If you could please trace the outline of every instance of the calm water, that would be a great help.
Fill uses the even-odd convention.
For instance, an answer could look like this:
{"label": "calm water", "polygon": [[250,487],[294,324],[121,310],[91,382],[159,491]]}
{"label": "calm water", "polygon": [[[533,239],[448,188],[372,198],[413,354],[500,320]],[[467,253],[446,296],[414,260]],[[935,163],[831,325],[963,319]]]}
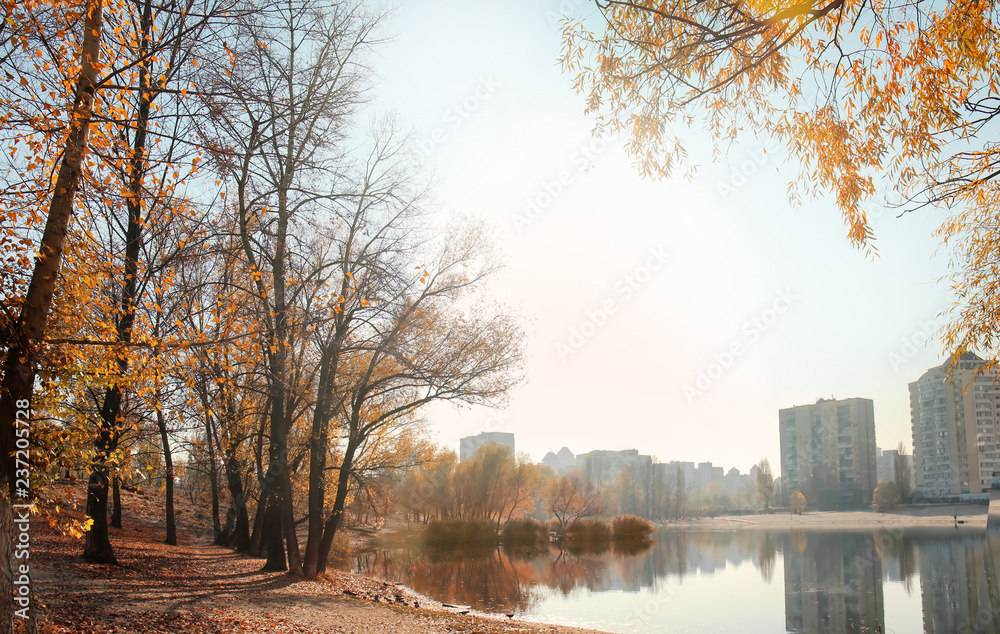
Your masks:
{"label": "calm water", "polygon": [[590,627],[613,632],[762,632],[880,632],[949,634],[1000,631],[1000,618],[991,619],[990,603],[1000,608],[992,562],[997,540],[992,531],[988,558],[984,533],[949,528],[854,532],[728,532],[660,531],[652,544],[638,551],[611,548],[602,552],[571,552],[517,553],[500,550],[433,551],[417,547],[384,549],[358,555],[353,565],[356,572],[403,583],[435,599],[486,611],[516,614],[523,619]]}

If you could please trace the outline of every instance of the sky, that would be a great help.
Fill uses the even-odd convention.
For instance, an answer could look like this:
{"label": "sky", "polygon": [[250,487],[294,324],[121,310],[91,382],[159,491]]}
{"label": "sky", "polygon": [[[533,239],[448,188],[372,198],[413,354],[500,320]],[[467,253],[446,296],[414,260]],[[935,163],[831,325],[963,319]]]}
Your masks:
{"label": "sky", "polygon": [[663,460],[705,461],[744,472],[765,456],[779,472],[778,409],[832,397],[873,399],[877,444],[887,449],[911,438],[907,384],[945,359],[936,333],[953,300],[947,281],[947,255],[933,235],[943,215],[930,209],[897,217],[894,211],[875,211],[873,222],[879,256],[873,260],[850,245],[840,216],[829,197],[789,204],[785,187],[799,172],[775,142],[745,135],[716,163],[701,131],[682,132],[697,176],[655,182],[641,178],[617,140],[593,137],[593,120],[558,65],[561,15],[594,19],[593,3],[578,0],[475,3],[446,0],[408,0],[395,8],[384,26],[389,39],[371,59],[374,73],[372,112],[393,113],[410,128],[425,171],[433,181],[433,207],[441,217],[473,213],[492,226],[507,266],[484,291],[524,317],[528,333],[524,383],[513,389],[503,410],[436,405],[425,412],[427,430],[436,441],[457,451],[459,438],[485,431],[513,432],[517,448],[537,460],[565,445],[576,454],[596,449],[635,449]]}

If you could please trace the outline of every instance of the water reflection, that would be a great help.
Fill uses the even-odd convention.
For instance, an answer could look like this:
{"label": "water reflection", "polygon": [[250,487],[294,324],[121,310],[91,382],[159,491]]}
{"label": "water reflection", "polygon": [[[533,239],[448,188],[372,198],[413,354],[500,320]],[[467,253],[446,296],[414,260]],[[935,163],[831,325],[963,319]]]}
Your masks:
{"label": "water reflection", "polygon": [[[652,542],[640,545],[505,552],[502,548],[431,550],[418,547],[377,550],[357,556],[353,568],[359,573],[400,582],[442,601],[488,611],[529,615],[544,620],[553,597],[591,607],[596,593],[625,593],[664,597],[659,608],[644,623],[645,631],[668,631],[677,619],[697,622],[706,632],[737,625],[751,613],[765,611],[780,619],[781,604],[760,605],[730,593],[724,597],[728,610],[708,610],[682,593],[686,580],[725,575],[707,587],[730,587],[736,578],[750,596],[754,578],[761,589],[777,583],[775,600],[783,599],[785,631],[806,633],[916,631],[919,621],[904,625],[887,621],[888,614],[916,619],[921,610],[924,633],[1000,634],[1000,601],[995,562],[1000,564],[1000,523],[990,518],[989,540],[980,532],[949,529],[897,530],[858,532],[721,532],[661,531]],[[603,624],[616,621],[614,614],[603,614]],[[610,611],[623,599],[604,603]],[[884,584],[893,584],[899,590],[884,592]]]}
{"label": "water reflection", "polygon": [[853,535],[846,539],[843,534],[799,532],[785,535],[784,580],[786,629],[791,632],[831,633],[836,632],[884,632],[882,582],[882,561],[876,547],[876,538],[872,535]]}

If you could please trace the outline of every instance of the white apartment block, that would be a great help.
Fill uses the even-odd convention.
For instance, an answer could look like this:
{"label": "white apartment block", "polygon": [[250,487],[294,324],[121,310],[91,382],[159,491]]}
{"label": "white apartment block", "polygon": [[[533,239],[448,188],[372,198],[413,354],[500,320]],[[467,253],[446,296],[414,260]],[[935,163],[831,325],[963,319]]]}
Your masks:
{"label": "white apartment block", "polygon": [[956,369],[949,375],[950,362],[929,370],[918,380],[909,384],[915,480],[915,488],[928,498],[947,497],[990,492],[993,470],[1000,468],[1000,452],[997,439],[1000,420],[1000,392],[996,372],[977,374],[976,370],[984,361],[970,352],[962,356]]}
{"label": "white apartment block", "polygon": [[811,506],[822,509],[853,508],[870,503],[872,493],[877,484],[875,430],[872,400],[861,398],[843,399],[820,399],[814,404],[798,406],[779,410],[779,425],[781,456],[781,470],[785,497],[796,490],[803,493]]}

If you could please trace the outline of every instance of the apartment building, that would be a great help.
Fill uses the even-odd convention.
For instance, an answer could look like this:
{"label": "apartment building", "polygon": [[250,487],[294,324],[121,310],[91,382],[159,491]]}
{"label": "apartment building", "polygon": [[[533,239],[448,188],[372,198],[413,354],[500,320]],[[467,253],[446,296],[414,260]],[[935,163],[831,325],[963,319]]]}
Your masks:
{"label": "apartment building", "polygon": [[996,385],[996,372],[982,373],[976,372],[984,361],[973,353],[963,354],[953,372],[949,374],[950,362],[928,370],[916,381],[909,384],[914,466],[914,485],[925,497],[934,498],[989,494],[993,469],[1000,468],[997,433],[1000,416],[1000,386]]}
{"label": "apartment building", "polygon": [[821,398],[814,404],[793,407],[779,410],[779,426],[781,453],[781,470],[784,496],[796,490],[802,492],[811,506],[825,509],[857,507],[870,503],[872,493],[877,484],[873,403],[871,399],[855,398],[838,400]]}
{"label": "apartment building", "polygon": [[483,432],[475,436],[464,437],[460,439],[460,461],[472,460],[478,449],[488,443],[493,442],[509,447],[513,454],[515,450],[514,434],[502,432]]}

